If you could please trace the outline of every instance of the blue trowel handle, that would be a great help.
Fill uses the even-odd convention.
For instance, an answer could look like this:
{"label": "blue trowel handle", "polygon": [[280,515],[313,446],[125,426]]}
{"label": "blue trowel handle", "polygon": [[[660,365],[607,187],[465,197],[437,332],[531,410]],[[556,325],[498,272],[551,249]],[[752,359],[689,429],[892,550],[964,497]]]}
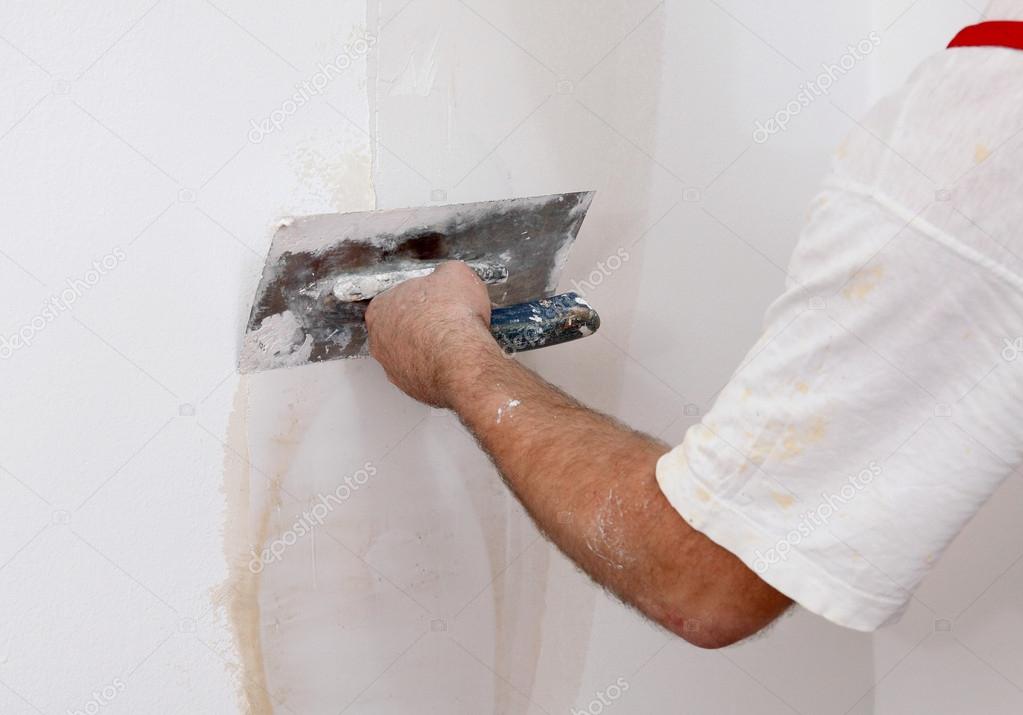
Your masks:
{"label": "blue trowel handle", "polygon": [[491,332],[498,343],[506,353],[527,351],[567,342],[590,335],[598,329],[600,322],[598,314],[576,293],[570,292],[530,302],[493,309],[491,316]]}

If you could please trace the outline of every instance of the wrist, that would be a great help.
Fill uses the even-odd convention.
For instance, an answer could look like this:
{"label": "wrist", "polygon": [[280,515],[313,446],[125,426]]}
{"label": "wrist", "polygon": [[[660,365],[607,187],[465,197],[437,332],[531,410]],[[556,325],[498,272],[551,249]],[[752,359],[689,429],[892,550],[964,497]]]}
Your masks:
{"label": "wrist", "polygon": [[479,388],[487,384],[485,377],[494,372],[493,366],[495,361],[506,362],[506,358],[485,324],[481,321],[473,329],[461,332],[456,336],[450,336],[450,341],[445,350],[445,357],[437,380],[442,387],[445,405],[459,414],[466,403],[478,398]]}

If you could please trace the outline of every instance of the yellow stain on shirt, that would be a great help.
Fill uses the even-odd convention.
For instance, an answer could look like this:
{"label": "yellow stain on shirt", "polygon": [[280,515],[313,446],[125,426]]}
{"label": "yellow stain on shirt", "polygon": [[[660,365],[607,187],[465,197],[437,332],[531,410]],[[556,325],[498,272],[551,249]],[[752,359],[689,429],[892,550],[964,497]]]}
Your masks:
{"label": "yellow stain on shirt", "polygon": [[979,164],[986,160],[991,154],[990,148],[983,144],[978,144],[975,148],[975,153],[974,155],[975,163]]}
{"label": "yellow stain on shirt", "polygon": [[790,459],[800,455],[803,451],[803,444],[799,438],[798,432],[791,428],[785,432],[786,434],[782,444],[783,448],[782,458],[786,459]]}
{"label": "yellow stain on shirt", "polygon": [[785,510],[789,508],[795,503],[795,499],[792,495],[772,491],[771,494],[772,499],[781,507]]}
{"label": "yellow stain on shirt", "polygon": [[822,441],[827,434],[827,421],[824,417],[818,416],[798,425],[789,424],[778,420],[769,420],[754,437],[746,455],[747,461],[742,470],[747,471],[749,464],[759,467],[766,463],[769,458],[781,461],[793,459],[801,455],[806,448]]}
{"label": "yellow stain on shirt", "polygon": [[760,438],[755,442],[748,456],[748,461],[757,467],[763,465],[767,458],[773,450],[773,442],[762,434]]}
{"label": "yellow stain on shirt", "polygon": [[799,392],[806,395],[809,391],[809,386],[804,382],[799,382],[795,384],[795,389]]}
{"label": "yellow stain on shirt", "polygon": [[858,271],[852,278],[844,289],[843,294],[848,300],[864,300],[880,283],[884,275],[885,271],[883,264]]}
{"label": "yellow stain on shirt", "polygon": [[822,417],[817,417],[805,434],[806,439],[808,443],[816,443],[822,440],[826,434],[827,428],[826,420]]}
{"label": "yellow stain on shirt", "polygon": [[764,460],[762,456],[755,459],[748,459],[744,460],[739,473],[744,475],[750,473],[757,473],[761,471],[762,464]]}
{"label": "yellow stain on shirt", "polygon": [[746,463],[754,467],[759,467],[763,464],[774,449],[779,439],[782,426],[777,420],[769,420],[767,423],[754,432],[751,444],[747,447]]}
{"label": "yellow stain on shirt", "polygon": [[698,487],[695,492],[696,498],[702,502],[706,502],[710,501],[711,497],[710,493],[705,489],[701,487]]}
{"label": "yellow stain on shirt", "polygon": [[817,417],[806,428],[801,430],[796,427],[790,426],[786,428],[782,442],[783,451],[781,455],[783,459],[791,459],[802,454],[805,448],[821,441],[827,432],[827,424],[823,417]]}

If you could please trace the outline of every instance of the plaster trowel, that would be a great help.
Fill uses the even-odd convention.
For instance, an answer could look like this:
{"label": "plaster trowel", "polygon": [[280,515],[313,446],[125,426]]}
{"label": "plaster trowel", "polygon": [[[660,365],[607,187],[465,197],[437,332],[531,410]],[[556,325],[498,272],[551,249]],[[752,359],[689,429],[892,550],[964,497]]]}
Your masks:
{"label": "plaster trowel", "polygon": [[445,260],[464,260],[486,284],[493,304],[491,333],[506,352],[518,352],[562,343],[592,334],[599,326],[599,317],[582,298],[573,293],[554,295],[561,270],[594,196],[593,191],[419,208],[296,217],[282,221],[273,237],[247,325],[239,367],[244,373],[342,358],[363,357],[369,355],[364,313],[373,296],[405,280],[429,274]]}

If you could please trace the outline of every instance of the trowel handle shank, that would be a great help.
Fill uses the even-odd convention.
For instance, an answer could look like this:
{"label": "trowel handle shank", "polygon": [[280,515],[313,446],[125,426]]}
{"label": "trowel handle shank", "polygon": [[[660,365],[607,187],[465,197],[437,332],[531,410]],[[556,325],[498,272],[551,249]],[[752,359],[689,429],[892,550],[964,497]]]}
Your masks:
{"label": "trowel handle shank", "polygon": [[498,343],[507,354],[532,350],[571,341],[590,335],[600,327],[600,317],[577,293],[570,292],[530,302],[493,309],[491,316],[491,332]]}

